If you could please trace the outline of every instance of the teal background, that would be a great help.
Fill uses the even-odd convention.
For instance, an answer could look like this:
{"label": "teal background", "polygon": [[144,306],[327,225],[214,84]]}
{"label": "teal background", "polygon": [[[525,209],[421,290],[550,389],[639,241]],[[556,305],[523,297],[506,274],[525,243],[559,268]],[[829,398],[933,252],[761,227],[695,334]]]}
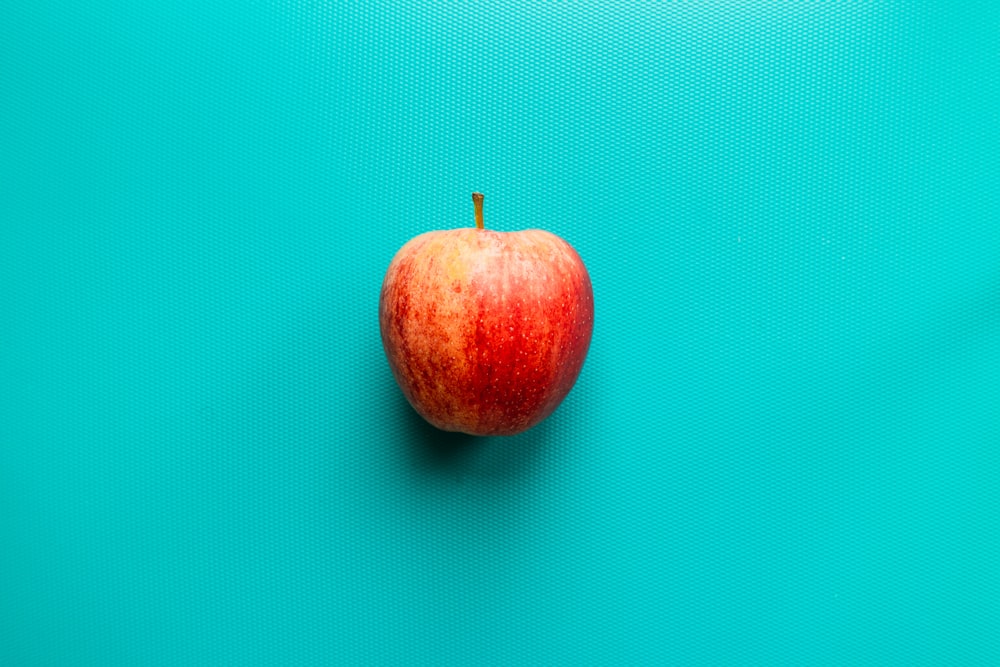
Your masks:
{"label": "teal background", "polygon": [[[34,0],[0,4],[0,665],[381,664],[1000,664],[1000,5],[995,2],[484,2],[272,0],[147,3]],[[544,227],[573,243],[591,270],[596,303],[594,343],[576,388],[549,421],[515,438],[478,440],[436,432],[414,416],[392,379],[379,342],[376,299],[387,263],[405,240],[430,229],[472,225],[471,191],[486,192],[486,222],[496,230]]]}

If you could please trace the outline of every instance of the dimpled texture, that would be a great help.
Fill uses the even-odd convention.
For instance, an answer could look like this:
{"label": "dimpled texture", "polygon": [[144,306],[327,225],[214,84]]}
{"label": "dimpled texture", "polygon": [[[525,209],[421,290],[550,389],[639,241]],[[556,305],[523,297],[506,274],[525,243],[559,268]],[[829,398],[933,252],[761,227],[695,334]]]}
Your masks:
{"label": "dimpled texture", "polygon": [[[0,5],[0,666],[562,665],[1000,665],[1000,3],[995,0],[166,0],[1,0]],[[404,242],[428,231],[473,226],[473,191],[485,193],[485,226],[496,231],[546,229],[571,243],[589,270],[597,310],[590,350],[574,388],[548,419],[517,436],[477,438],[436,430],[411,408],[394,380],[380,340],[377,306],[385,271]]]}
{"label": "dimpled texture", "polygon": [[380,296],[379,315],[382,341],[394,376],[413,408],[438,428],[475,435],[511,435],[525,431],[548,417],[570,391],[582,368],[591,339],[594,315],[593,292],[588,272],[576,252],[563,240],[541,229],[507,234],[471,228],[425,233],[408,242],[395,256],[387,271]]}

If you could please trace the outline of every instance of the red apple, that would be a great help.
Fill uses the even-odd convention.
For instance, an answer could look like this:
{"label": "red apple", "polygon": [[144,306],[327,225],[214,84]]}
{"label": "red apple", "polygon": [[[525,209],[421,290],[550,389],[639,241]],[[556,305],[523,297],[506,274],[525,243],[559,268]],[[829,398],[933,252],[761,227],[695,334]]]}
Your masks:
{"label": "red apple", "polygon": [[477,435],[513,435],[535,426],[553,412],[575,384],[589,347],[593,323],[593,294],[589,275],[580,257],[568,243],[550,232],[535,229],[513,232],[500,232],[484,229],[482,219],[483,194],[473,193],[477,227],[427,232],[412,239],[399,250],[389,265],[380,293],[379,316],[382,341],[392,373],[410,404],[422,417],[437,428]]}

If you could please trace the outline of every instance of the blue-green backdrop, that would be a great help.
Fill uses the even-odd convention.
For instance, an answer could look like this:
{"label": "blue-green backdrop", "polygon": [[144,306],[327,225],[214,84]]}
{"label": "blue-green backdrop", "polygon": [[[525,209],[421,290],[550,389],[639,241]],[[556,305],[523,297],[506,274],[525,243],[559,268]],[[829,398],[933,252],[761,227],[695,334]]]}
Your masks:
{"label": "blue-green backdrop", "polygon": [[[1000,664],[1000,5],[994,1],[680,2],[194,0],[12,0],[0,10],[0,665],[385,664]],[[412,413],[391,378],[379,341],[376,306],[383,270],[405,240],[429,229],[472,225],[471,191],[486,192],[486,224],[497,230],[543,227],[572,242],[590,268],[597,302],[593,346],[576,388],[551,420],[518,438],[477,440],[435,432]]]}

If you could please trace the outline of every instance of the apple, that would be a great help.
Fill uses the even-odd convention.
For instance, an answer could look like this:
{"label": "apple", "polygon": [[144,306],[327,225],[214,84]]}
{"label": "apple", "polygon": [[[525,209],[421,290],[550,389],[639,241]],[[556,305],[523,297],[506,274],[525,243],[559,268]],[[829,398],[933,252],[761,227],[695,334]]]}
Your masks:
{"label": "apple", "polygon": [[512,435],[532,428],[551,414],[571,390],[582,368],[590,344],[593,325],[593,295],[590,277],[579,255],[566,241],[547,231],[533,229],[503,233],[483,228],[483,194],[473,193],[476,227],[426,232],[410,240],[396,253],[386,272],[380,294],[379,317],[382,342],[393,375],[409,403],[428,422],[439,429],[477,435]]}

